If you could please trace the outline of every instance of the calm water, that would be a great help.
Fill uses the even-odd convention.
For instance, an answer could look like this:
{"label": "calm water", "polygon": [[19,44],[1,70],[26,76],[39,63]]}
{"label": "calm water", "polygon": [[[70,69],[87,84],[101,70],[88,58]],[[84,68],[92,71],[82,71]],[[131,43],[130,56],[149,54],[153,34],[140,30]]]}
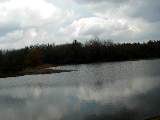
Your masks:
{"label": "calm water", "polygon": [[59,68],[66,69],[74,69],[79,71],[72,71],[74,72],[56,74],[44,75],[36,75],[19,77],[15,77],[0,79],[0,119],[3,120],[142,120],[151,116],[160,114],[160,60],[149,60],[147,61],[143,60],[141,61],[118,62],[110,63],[94,64],[86,65],[64,66]]}

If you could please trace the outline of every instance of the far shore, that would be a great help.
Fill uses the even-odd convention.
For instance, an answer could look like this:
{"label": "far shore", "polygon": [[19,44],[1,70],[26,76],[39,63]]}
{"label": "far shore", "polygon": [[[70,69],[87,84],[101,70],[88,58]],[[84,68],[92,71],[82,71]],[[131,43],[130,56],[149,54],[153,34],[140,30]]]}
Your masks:
{"label": "far shore", "polygon": [[8,74],[0,75],[0,78],[15,77],[27,75],[32,75],[47,74],[59,73],[66,72],[71,72],[76,70],[69,70],[59,69],[55,68],[58,66],[47,64],[45,65],[41,65],[37,67],[32,68],[28,68],[23,70],[20,72],[16,73],[12,73]]}
{"label": "far shore", "polygon": [[[109,62],[116,62],[129,61],[147,59],[155,59],[160,58],[160,40],[151,40],[145,43],[114,43],[111,41],[106,42],[106,41],[101,40],[97,39],[95,39],[82,43],[75,40],[71,43],[62,44],[58,45],[52,44],[46,44],[26,46],[27,47],[19,49],[11,50],[0,50],[0,78],[14,76],[30,75],[35,74],[47,74],[65,72],[69,72],[73,70],[65,70],[50,68],[50,63],[51,65],[52,66],[57,65],[59,66],[64,65],[91,64]],[[36,66],[40,66],[41,67],[36,67]]]}

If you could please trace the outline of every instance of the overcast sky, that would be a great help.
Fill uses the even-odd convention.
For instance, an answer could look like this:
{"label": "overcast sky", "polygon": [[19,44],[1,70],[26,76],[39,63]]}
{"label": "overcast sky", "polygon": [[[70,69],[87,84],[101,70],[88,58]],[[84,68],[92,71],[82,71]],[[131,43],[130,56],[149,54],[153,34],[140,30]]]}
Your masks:
{"label": "overcast sky", "polygon": [[59,44],[63,43],[70,42],[74,39],[76,39],[83,42],[87,40],[96,36],[103,39],[111,39],[115,42],[139,42],[156,39],[156,40],[160,38],[160,0],[0,0],[0,48],[6,48],[4,49],[13,48],[20,48],[31,44],[54,43]]}

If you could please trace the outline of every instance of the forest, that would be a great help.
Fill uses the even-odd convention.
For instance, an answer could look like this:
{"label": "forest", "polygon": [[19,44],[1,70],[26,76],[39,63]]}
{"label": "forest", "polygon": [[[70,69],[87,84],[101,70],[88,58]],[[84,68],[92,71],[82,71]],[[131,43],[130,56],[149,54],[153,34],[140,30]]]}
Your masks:
{"label": "forest", "polygon": [[21,49],[7,50],[0,50],[0,76],[6,75],[9,74],[13,74],[28,68],[33,68],[41,65],[48,64],[55,65],[76,64],[81,64],[97,62],[117,61],[130,60],[145,59],[160,58],[160,41],[158,40],[151,40],[145,43],[114,43],[111,41],[103,41],[95,39],[96,40],[91,40],[85,43],[81,43],[76,40],[75,40],[71,43],[58,45],[52,44],[47,44],[37,45],[26,47]]}

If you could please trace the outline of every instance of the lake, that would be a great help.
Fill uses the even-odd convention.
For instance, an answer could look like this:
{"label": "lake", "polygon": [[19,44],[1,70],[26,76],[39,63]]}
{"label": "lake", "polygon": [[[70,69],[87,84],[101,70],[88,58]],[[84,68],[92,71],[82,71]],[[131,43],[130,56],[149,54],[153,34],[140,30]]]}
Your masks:
{"label": "lake", "polygon": [[73,65],[63,66],[57,67],[63,69],[69,69],[78,70],[73,72],[51,74],[47,75],[28,75],[20,77],[0,78],[0,119],[3,120],[142,120],[149,117],[160,114],[160,60],[141,60],[139,61],[116,62],[104,63],[100,63],[83,65]]}

